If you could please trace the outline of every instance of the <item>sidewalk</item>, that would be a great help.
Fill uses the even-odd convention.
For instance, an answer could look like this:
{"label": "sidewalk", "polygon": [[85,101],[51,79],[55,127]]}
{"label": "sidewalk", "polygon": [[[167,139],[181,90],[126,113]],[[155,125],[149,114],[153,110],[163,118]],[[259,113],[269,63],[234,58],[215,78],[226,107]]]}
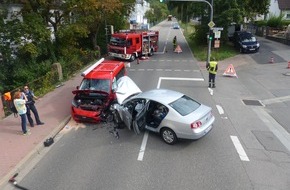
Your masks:
{"label": "sidewalk", "polygon": [[[41,120],[46,124],[42,125],[36,125],[32,129],[28,124],[27,128],[31,130],[32,135],[26,136],[22,136],[20,117],[15,118],[13,114],[0,121],[0,150],[1,154],[0,159],[0,188],[8,183],[9,178],[22,169],[23,164],[35,156],[44,147],[43,143],[45,139],[55,136],[65,125],[70,120],[70,110],[71,102],[73,97],[72,90],[76,88],[76,86],[80,84],[82,77],[77,75],[70,80],[67,81],[61,86],[37,100],[36,104]],[[32,118],[34,119],[33,113]]]}

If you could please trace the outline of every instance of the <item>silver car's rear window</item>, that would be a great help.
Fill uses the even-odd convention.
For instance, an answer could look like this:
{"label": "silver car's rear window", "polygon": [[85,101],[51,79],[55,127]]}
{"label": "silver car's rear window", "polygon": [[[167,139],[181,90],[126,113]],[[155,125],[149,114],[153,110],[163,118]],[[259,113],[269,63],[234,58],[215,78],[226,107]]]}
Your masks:
{"label": "silver car's rear window", "polygon": [[169,106],[170,106],[175,110],[181,115],[184,116],[189,114],[197,109],[201,104],[197,102],[189,97],[185,95],[175,101],[169,104]]}

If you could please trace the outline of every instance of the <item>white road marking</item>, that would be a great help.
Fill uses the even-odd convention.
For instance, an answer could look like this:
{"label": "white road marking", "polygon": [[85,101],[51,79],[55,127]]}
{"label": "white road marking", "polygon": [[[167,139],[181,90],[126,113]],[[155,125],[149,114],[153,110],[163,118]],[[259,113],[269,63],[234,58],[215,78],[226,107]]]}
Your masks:
{"label": "white road marking", "polygon": [[147,131],[146,131],[143,137],[142,143],[140,149],[138,157],[137,161],[138,160],[139,161],[143,161],[143,159],[145,151],[148,138],[148,136],[149,132]]}
{"label": "white road marking", "polygon": [[157,88],[159,88],[161,84],[161,80],[181,80],[186,81],[184,80],[191,81],[204,81],[204,79],[202,78],[182,78],[168,77],[159,77],[159,82],[158,80]]}
{"label": "white road marking", "polygon": [[224,110],[223,109],[220,105],[216,105],[217,108],[220,115],[224,114]]}
{"label": "white road marking", "polygon": [[210,95],[213,95],[213,90],[210,88],[208,88]]}
{"label": "white road marking", "polygon": [[262,100],[261,102],[265,105],[271,104],[274,103],[280,103],[284,101],[289,101],[290,100],[290,96],[282,96],[284,97],[279,97],[268,99]]}
{"label": "white road marking", "polygon": [[238,153],[241,160],[244,161],[249,161],[249,159],[240,142],[237,136],[230,136],[233,143]]}

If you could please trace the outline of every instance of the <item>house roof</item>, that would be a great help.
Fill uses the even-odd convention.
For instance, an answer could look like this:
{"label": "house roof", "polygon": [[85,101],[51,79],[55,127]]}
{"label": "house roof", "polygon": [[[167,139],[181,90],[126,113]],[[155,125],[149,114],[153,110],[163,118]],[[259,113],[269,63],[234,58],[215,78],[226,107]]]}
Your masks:
{"label": "house roof", "polygon": [[288,0],[278,0],[279,9],[282,10],[290,10],[290,1]]}

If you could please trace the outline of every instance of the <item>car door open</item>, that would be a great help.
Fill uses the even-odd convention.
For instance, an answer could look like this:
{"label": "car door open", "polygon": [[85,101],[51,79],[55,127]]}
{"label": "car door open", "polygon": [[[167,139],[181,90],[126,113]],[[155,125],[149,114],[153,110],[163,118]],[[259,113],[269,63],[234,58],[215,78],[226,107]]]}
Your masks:
{"label": "car door open", "polygon": [[133,121],[133,127],[134,131],[138,136],[142,130],[143,131],[144,131],[146,124],[146,118],[149,102],[147,102],[141,111],[137,114],[135,119]]}

